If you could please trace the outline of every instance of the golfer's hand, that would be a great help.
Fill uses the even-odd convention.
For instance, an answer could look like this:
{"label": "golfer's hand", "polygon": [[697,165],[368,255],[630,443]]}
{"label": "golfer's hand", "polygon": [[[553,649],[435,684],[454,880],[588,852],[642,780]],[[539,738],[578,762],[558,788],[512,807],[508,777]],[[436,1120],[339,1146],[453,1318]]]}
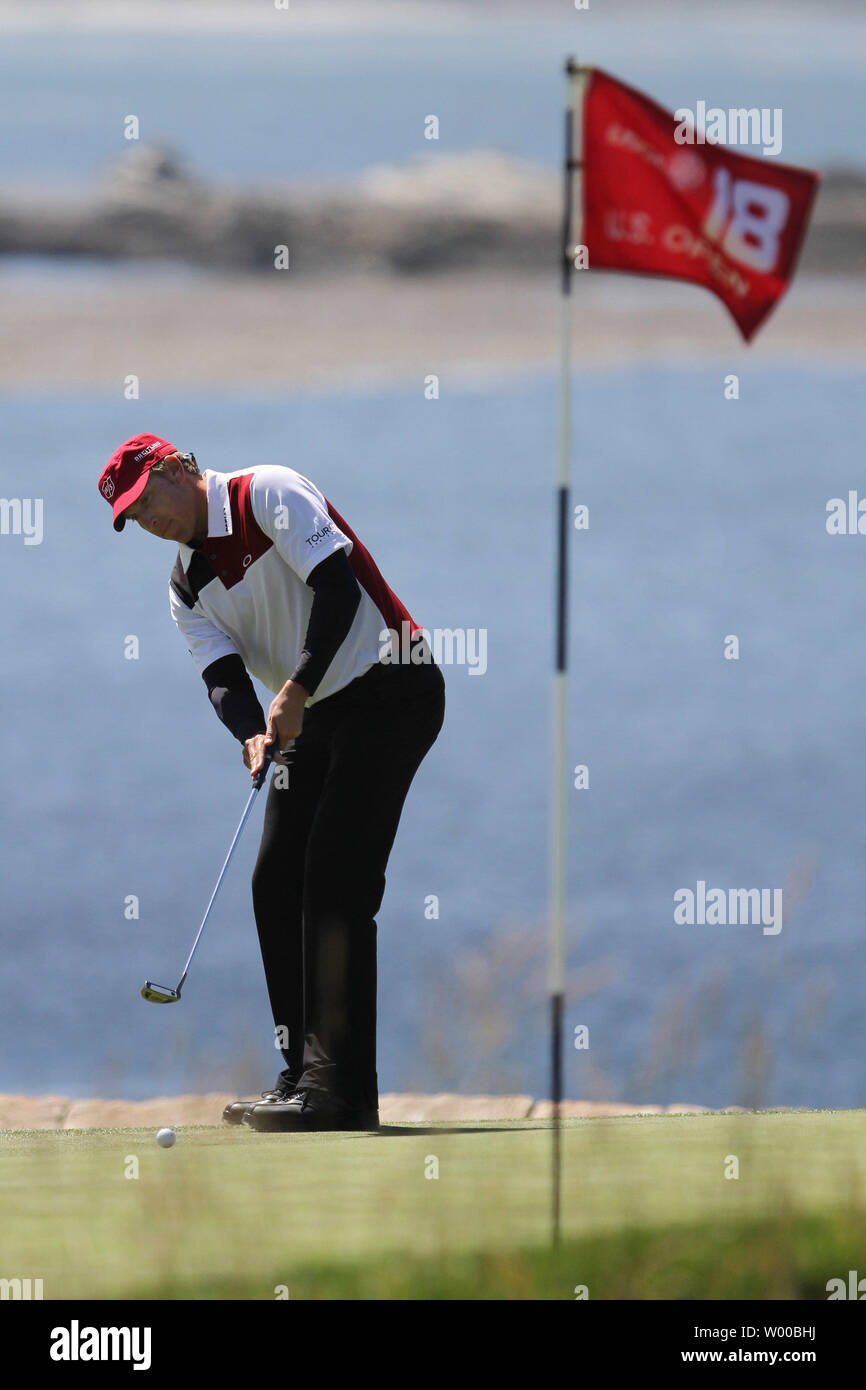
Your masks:
{"label": "golfer's hand", "polygon": [[[244,764],[250,770],[253,780],[262,767],[264,762],[264,750],[271,741],[270,734],[262,733],[253,736],[245,741],[243,755]],[[274,755],[273,762],[281,764],[285,762],[278,750]]]}
{"label": "golfer's hand", "polygon": [[279,750],[284,748],[301,733],[305,704],[310,695],[302,685],[288,681],[270,705],[267,724],[267,735],[275,739]]}

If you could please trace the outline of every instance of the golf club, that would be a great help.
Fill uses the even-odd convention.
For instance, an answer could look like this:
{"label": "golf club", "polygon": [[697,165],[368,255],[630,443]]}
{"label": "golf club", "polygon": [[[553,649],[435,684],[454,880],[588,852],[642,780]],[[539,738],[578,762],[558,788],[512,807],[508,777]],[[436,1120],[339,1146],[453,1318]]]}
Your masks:
{"label": "golf club", "polygon": [[[205,925],[221,885],[230,861],[251,810],[257,794],[264,782],[268,767],[278,750],[276,742],[265,747],[263,765],[256,776],[247,803],[224,862],[180,979],[176,988],[165,987],[146,980],[140,995],[149,1002],[167,1003],[179,1001],[182,988]],[[295,745],[292,739],[283,752],[288,754]]]}

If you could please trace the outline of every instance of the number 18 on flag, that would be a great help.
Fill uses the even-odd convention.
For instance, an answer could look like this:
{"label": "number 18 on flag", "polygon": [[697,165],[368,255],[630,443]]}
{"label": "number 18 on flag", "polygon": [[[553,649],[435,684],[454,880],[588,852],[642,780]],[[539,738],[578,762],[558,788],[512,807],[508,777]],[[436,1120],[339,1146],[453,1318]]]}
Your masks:
{"label": "number 18 on flag", "polygon": [[[566,236],[574,218],[578,242],[586,247],[589,268],[625,271],[687,280],[709,289],[725,303],[746,341],[750,340],[778,302],[793,277],[820,177],[812,171],[740,154],[718,144],[680,144],[675,135],[681,124],[655,102],[596,68],[572,70],[583,97],[572,112],[581,132],[572,149],[574,165],[582,171],[582,179],[572,186],[580,190],[579,206],[567,211]],[[575,254],[575,246],[564,247],[569,261]]]}

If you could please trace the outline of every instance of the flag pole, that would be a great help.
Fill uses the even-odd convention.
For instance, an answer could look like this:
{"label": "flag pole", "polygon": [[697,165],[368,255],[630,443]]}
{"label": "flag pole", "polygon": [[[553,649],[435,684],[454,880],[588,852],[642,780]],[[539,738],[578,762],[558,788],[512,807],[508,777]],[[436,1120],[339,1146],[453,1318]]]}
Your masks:
{"label": "flag pole", "polygon": [[569,501],[571,438],[571,283],[574,266],[573,223],[575,172],[580,166],[580,141],[575,128],[580,119],[581,91],[576,77],[583,71],[572,56],[565,61],[567,89],[565,132],[561,266],[561,316],[559,418],[559,461],[556,497],[557,561],[555,608],[554,696],[554,731],[553,746],[550,959],[551,1088],[553,1120],[552,1185],[552,1237],[554,1246],[559,1244],[561,1219],[561,1108],[563,1085],[563,1034],[565,995],[565,924],[567,819],[567,628]]}

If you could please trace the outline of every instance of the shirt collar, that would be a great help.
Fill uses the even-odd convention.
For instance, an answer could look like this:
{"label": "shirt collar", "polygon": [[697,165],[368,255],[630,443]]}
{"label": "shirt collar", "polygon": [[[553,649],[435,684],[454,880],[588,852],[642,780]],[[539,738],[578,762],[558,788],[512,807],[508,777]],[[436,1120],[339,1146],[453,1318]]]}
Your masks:
{"label": "shirt collar", "polygon": [[206,469],[204,475],[207,493],[208,513],[208,538],[217,537],[224,537],[232,533],[232,520],[228,486],[226,476]]}

